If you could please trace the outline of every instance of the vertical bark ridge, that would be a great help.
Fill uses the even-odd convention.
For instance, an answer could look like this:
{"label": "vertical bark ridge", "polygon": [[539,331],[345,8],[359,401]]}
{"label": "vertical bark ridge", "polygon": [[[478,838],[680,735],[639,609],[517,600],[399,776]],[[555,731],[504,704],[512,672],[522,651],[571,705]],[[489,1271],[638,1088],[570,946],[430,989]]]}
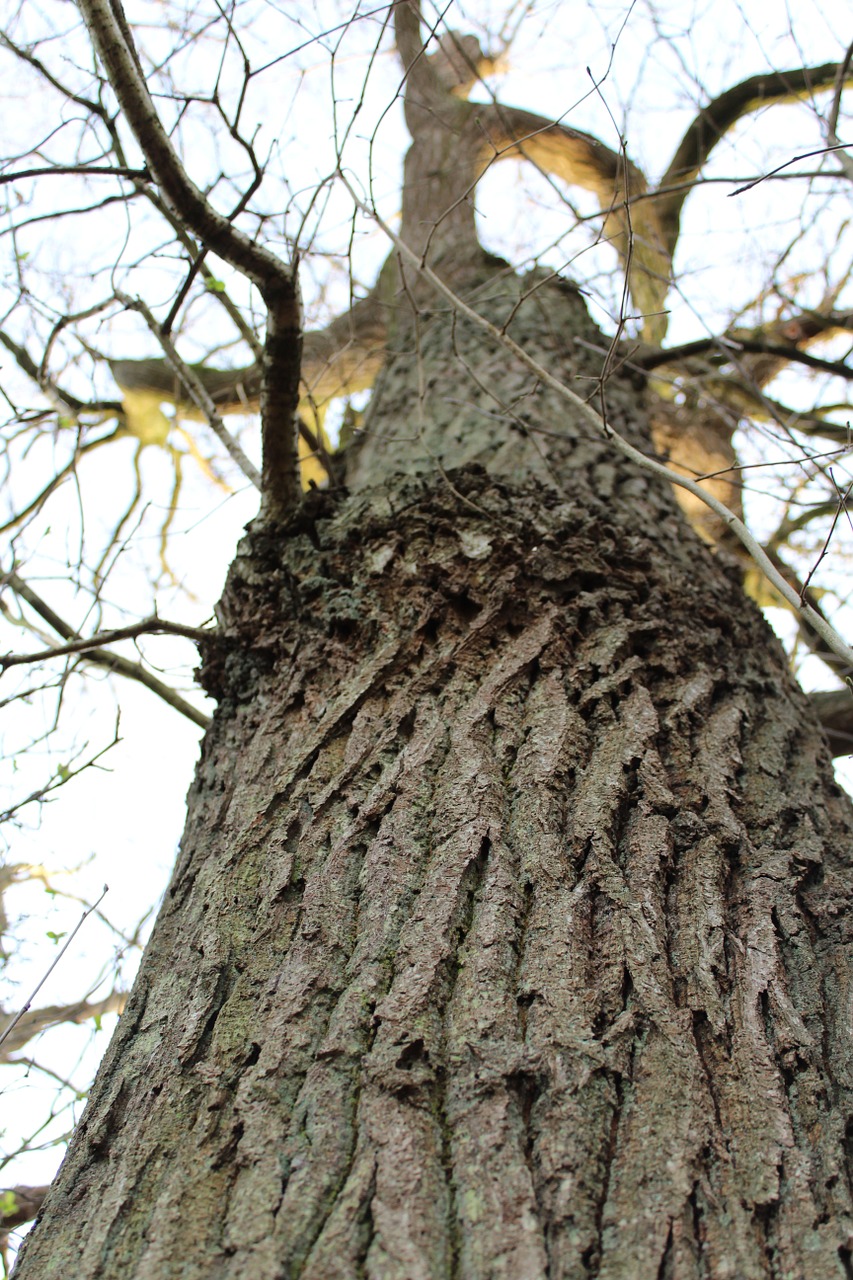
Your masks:
{"label": "vertical bark ridge", "polygon": [[[233,570],[222,611],[223,639],[207,654],[205,679],[222,702],[191,795],[187,838],[135,990],[56,1188],[51,1235],[33,1234],[22,1275],[205,1280],[344,1280],[580,1280],[584,1278],[845,1276],[847,1232],[853,1224],[848,1162],[853,1063],[846,1015],[851,983],[848,895],[853,822],[835,787],[817,780],[829,759],[802,697],[789,683],[781,652],[721,566],[679,522],[669,494],[568,424],[558,475],[525,482],[468,465],[442,478],[400,479],[346,499],[320,495],[289,530],[251,533]],[[507,363],[492,378],[500,397],[526,393],[530,385]],[[431,337],[430,369],[450,370],[454,347]],[[88,1196],[99,1206],[83,1239],[75,1226]],[[631,389],[607,384],[616,411],[627,415]],[[387,403],[411,407],[390,381]],[[200,1245],[187,1257],[186,1222]]]}

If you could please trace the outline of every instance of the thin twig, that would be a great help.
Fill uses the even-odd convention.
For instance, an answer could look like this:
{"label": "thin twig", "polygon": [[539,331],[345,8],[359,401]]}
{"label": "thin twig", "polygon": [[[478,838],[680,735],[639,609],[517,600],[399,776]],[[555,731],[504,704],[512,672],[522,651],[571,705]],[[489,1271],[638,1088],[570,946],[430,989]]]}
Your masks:
{"label": "thin twig", "polygon": [[751,182],[728,193],[730,199],[751,189],[797,162],[815,156],[845,150],[848,144],[839,143],[839,144],[824,147],[797,155],[779,166]]}
{"label": "thin twig", "polygon": [[81,653],[126,639],[132,639],[144,634],[170,634],[182,636],[198,642],[208,638],[212,633],[206,630],[187,626],[153,617],[125,627],[98,633],[89,638],[81,638],[31,654],[8,654],[0,657],[0,672],[15,666],[48,660],[59,656]]}
{"label": "thin twig", "polygon": [[[172,688],[145,669],[144,665],[103,649],[92,649],[83,653],[86,663],[106,668],[109,672],[121,675],[142,684],[156,694],[165,702],[201,728],[206,730],[211,723],[210,718],[183,698]],[[80,634],[48,605],[30,586],[13,571],[4,574],[2,580],[66,641],[82,640]]]}
{"label": "thin twig", "polygon": [[198,375],[179,355],[169,335],[165,332],[143,300],[117,292],[116,297],[127,309],[138,311],[143,317],[162,347],[166,360],[181,384],[187,396],[203,415],[214,433],[247,479],[260,491],[262,486],[261,474],[245,453],[239,443],[226,428],[216,407]]}
{"label": "thin twig", "polygon": [[19,180],[45,176],[58,175],[113,176],[149,182],[151,175],[147,168],[137,169],[120,166],[103,166],[65,165],[33,168],[0,175],[0,186]]}
{"label": "thin twig", "polygon": [[88,916],[98,907],[109,890],[109,886],[105,884],[99,897],[93,905],[84,911],[80,919],[56,957],[34,989],[26,1003],[0,1036],[0,1046],[4,1042],[18,1023],[29,1010],[34,999],[61,960]]}

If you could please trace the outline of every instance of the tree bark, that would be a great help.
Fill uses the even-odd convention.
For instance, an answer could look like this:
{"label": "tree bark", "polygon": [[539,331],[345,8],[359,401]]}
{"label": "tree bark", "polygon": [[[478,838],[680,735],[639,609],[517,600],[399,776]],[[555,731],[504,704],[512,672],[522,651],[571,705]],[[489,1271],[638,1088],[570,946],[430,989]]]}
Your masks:
{"label": "tree bark", "polygon": [[[480,332],[420,305],[406,323],[401,300],[395,340],[345,494],[316,494],[295,524],[250,531],[233,567],[221,608],[221,639],[205,655],[203,681],[221,700],[192,789],[183,848],[139,976],[58,1179],[18,1264],[18,1278],[378,1280],[850,1277],[853,1065],[849,1032],[851,806],[832,781],[825,740],[775,641],[727,568],[687,529],[667,487],[615,452]],[[486,264],[468,289],[479,308],[573,385],[596,387],[588,350],[599,342],[574,288],[515,278]],[[643,388],[626,374],[606,382],[608,420],[636,443],[649,440]]]}

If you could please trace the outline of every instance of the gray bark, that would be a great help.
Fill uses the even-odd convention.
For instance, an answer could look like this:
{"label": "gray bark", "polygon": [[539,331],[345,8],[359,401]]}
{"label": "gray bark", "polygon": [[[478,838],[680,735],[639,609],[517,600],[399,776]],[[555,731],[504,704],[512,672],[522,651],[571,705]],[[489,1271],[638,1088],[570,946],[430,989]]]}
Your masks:
{"label": "gray bark", "polygon": [[[420,305],[416,319],[403,320],[351,473],[351,495],[319,495],[293,526],[250,532],[233,567],[221,610],[222,640],[205,655],[204,680],[221,701],[192,789],[183,848],[140,974],[59,1177],[18,1265],[18,1279],[273,1280],[434,1280],[850,1276],[851,1212],[850,805],[832,781],[825,741],[774,640],[728,568],[687,529],[667,488],[616,454],[476,332]],[[469,294],[542,361],[583,387],[594,333],[577,292],[483,267]],[[609,419],[636,442],[648,439],[643,389],[626,377],[605,384]]]}

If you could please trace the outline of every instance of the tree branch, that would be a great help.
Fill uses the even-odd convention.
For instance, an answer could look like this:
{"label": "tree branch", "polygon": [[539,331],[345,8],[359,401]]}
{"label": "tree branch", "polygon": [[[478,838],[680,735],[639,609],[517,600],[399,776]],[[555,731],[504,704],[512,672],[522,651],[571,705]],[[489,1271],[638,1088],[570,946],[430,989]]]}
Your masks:
{"label": "tree branch", "polygon": [[[28,1011],[21,1016],[0,1049],[0,1062],[10,1062],[10,1055],[19,1050],[38,1034],[53,1027],[65,1024],[79,1024],[112,1013],[122,1013],[128,996],[123,992],[114,992],[100,1001],[83,1001],[67,1005],[54,1005]],[[12,1015],[0,1011],[0,1031],[5,1023],[11,1022]]]}
{"label": "tree branch", "polygon": [[828,739],[831,752],[834,757],[853,754],[853,696],[847,688],[840,690],[814,692],[808,695]]}
{"label": "tree branch", "polygon": [[241,272],[257,287],[267,307],[267,325],[262,372],[261,409],[263,448],[262,483],[262,515],[273,520],[283,519],[296,508],[300,498],[297,470],[296,415],[301,344],[302,314],[295,268],[284,264],[275,254],[240,231],[225,216],[216,211],[197,186],[190,180],[154,107],[129,32],[120,0],[80,0],[80,8],[91,38],[125,118],[144,153],[149,170],[174,214],[210,249]]}
{"label": "tree branch", "polygon": [[55,175],[112,176],[145,181],[151,179],[147,169],[134,169],[123,166],[86,165],[81,164],[40,167],[0,174],[0,185],[5,185],[18,180]]}
{"label": "tree branch", "polygon": [[674,364],[694,356],[712,353],[722,358],[724,362],[735,360],[740,352],[775,356],[784,363],[796,363],[849,380],[853,380],[853,368],[840,361],[832,361],[813,356],[795,347],[760,340],[711,337],[706,339],[701,339],[672,348],[658,348],[654,350],[637,350],[631,357],[631,364],[647,372],[669,364]]}
{"label": "tree branch", "polygon": [[[87,649],[84,653],[85,661],[143,684],[169,705],[203,729],[210,726],[210,718],[180,696],[176,691],[153,675],[141,664],[99,648]],[[54,611],[28,584],[13,571],[3,575],[3,581],[66,641],[89,643]],[[55,656],[59,650],[49,650],[46,656]],[[192,638],[210,633],[198,631]]]}
{"label": "tree branch", "polygon": [[4,1234],[33,1220],[38,1214],[49,1189],[49,1185],[29,1186],[18,1185],[9,1189],[0,1190],[0,1234]]}
{"label": "tree branch", "polygon": [[666,330],[665,302],[671,279],[671,257],[666,250],[657,201],[637,199],[649,192],[645,175],[631,160],[606,146],[593,136],[518,108],[497,104],[473,106],[483,133],[483,170],[496,160],[519,157],[531,162],[543,172],[595,194],[604,215],[603,234],[612,243],[627,270],[630,293],[636,312],[645,318],[644,335],[651,341],[662,340]]}
{"label": "tree branch", "polygon": [[407,87],[404,103],[407,113],[415,102],[411,90],[417,95],[416,105],[442,114],[450,95],[449,90],[442,82],[426,53],[420,30],[421,10],[419,0],[399,0],[394,6],[394,32],[397,49],[404,68]]}
{"label": "tree branch", "polygon": [[[753,76],[728,89],[701,109],[685,133],[659,185],[663,188],[691,181],[700,173],[718,142],[741,119],[770,104],[799,101],[816,93],[837,87],[839,64],[832,63],[814,67],[804,67]],[[687,190],[669,192],[657,202],[666,245],[670,253],[674,253],[680,226],[680,215]],[[844,84],[853,83],[850,78],[845,78]]]}
{"label": "tree branch", "polygon": [[85,402],[74,396],[61,390],[43,371],[36,363],[25,348],[0,329],[0,344],[8,350],[24,373],[28,375],[39,388],[57,408],[75,416],[84,413],[107,415],[121,412],[121,403],[113,401],[105,401]]}
{"label": "tree branch", "polygon": [[[326,328],[304,334],[300,410],[322,409],[333,399],[371,387],[384,362],[388,327],[388,305],[381,278],[380,283],[366,298],[356,301],[350,310],[334,320]],[[188,366],[219,413],[224,415],[258,410],[260,398],[261,372],[256,364],[229,370],[196,364]],[[181,388],[173,370],[165,360],[153,358],[142,360],[109,360],[114,379],[123,392],[149,392],[176,404],[182,416],[198,416],[198,410],[181,393]]]}
{"label": "tree branch", "polygon": [[140,299],[132,299],[121,293],[116,293],[117,300],[130,310],[136,310],[142,315],[151,331],[161,344],[168,365],[189,399],[197,408],[238,467],[256,488],[261,489],[261,474],[248,458],[240,445],[225,427],[213,401],[195,371],[181,359],[170,337],[157,322],[147,305]]}
{"label": "tree branch", "polygon": [[124,627],[98,633],[94,637],[72,640],[65,644],[30,654],[14,654],[0,655],[0,672],[15,666],[31,664],[62,656],[78,653],[85,654],[91,650],[127,639],[133,639],[145,634],[171,634],[191,639],[197,643],[209,638],[213,632],[194,628],[152,617]]}

